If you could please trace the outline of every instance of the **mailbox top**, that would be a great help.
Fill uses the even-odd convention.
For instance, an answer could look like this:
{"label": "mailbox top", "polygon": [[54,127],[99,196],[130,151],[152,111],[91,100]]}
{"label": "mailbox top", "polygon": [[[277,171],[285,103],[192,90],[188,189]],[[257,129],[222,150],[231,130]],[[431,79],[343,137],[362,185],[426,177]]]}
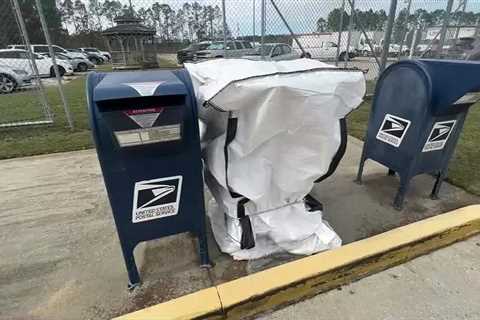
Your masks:
{"label": "mailbox top", "polygon": [[157,71],[127,72],[107,73],[94,89],[93,100],[100,101],[129,98],[153,96],[178,95],[187,95],[187,89],[184,83],[171,71],[159,70]]}
{"label": "mailbox top", "polygon": [[393,65],[388,68],[386,73],[390,74],[398,68],[409,68],[414,69],[423,74],[424,81],[429,97],[429,103],[432,113],[439,114],[450,112],[456,105],[465,104],[474,100],[462,98],[467,94],[480,91],[480,63],[473,61],[459,61],[443,60],[421,59],[419,60],[408,60],[402,61]]}

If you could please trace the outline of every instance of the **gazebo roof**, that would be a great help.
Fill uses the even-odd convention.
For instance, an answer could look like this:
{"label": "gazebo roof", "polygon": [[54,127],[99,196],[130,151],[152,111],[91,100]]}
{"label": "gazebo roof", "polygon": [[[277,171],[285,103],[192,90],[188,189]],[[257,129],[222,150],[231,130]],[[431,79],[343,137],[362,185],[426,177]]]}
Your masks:
{"label": "gazebo roof", "polygon": [[152,35],[156,34],[155,29],[145,26],[141,24],[142,20],[137,18],[130,14],[125,14],[127,15],[117,17],[114,20],[117,25],[113,27],[107,29],[102,32],[103,36],[116,35]]}

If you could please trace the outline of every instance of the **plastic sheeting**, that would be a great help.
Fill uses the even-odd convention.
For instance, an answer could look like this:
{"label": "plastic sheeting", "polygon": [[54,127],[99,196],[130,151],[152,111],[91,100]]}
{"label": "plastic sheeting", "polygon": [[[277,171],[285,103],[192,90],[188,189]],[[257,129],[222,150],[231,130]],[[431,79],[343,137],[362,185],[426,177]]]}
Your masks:
{"label": "plastic sheeting", "polygon": [[224,59],[195,64],[185,64],[192,78],[200,108],[200,117],[206,124],[206,146],[204,153],[206,164],[206,181],[219,207],[210,208],[209,213],[213,231],[220,248],[237,259],[253,259],[283,250],[295,254],[310,254],[342,245],[341,240],[322,218],[322,212],[305,204],[304,198],[312,189],[315,182],[326,174],[342,144],[340,120],[360,104],[365,92],[365,79],[360,71],[345,71],[317,61],[306,59],[276,62]]}

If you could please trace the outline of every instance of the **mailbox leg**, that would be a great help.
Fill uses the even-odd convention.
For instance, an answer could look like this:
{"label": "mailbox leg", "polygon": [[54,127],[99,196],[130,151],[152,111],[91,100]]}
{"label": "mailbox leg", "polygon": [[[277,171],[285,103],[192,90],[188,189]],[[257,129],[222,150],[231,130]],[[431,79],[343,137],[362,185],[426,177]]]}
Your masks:
{"label": "mailbox leg", "polygon": [[128,287],[129,290],[133,290],[136,287],[140,285],[140,278],[137,266],[135,262],[134,253],[134,247],[124,247],[122,244],[122,250],[127,270],[129,280]]}
{"label": "mailbox leg", "polygon": [[362,184],[362,177],[364,168],[364,164],[366,160],[366,147],[364,144],[361,157],[358,171],[357,176],[355,180],[356,183],[360,185]]}
{"label": "mailbox leg", "polygon": [[439,192],[444,179],[445,179],[446,175],[446,170],[445,170],[438,173],[434,186],[431,193],[430,198],[433,200],[438,200],[439,198]]}
{"label": "mailbox leg", "polygon": [[208,244],[206,235],[207,234],[203,231],[197,233],[197,235],[199,246],[200,266],[203,268],[208,268],[212,267],[212,265],[209,256],[208,248]]}
{"label": "mailbox leg", "polygon": [[405,195],[407,191],[411,178],[412,177],[400,177],[400,186],[395,197],[393,205],[394,208],[399,211],[403,209],[403,206]]}

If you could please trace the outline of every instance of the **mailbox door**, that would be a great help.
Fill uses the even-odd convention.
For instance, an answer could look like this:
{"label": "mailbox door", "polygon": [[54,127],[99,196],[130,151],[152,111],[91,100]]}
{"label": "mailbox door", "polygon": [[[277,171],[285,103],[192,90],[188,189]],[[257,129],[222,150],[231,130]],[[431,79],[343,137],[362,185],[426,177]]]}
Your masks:
{"label": "mailbox door", "polygon": [[375,160],[396,171],[401,171],[412,160],[416,153],[419,145],[419,140],[424,130],[423,126],[428,117],[430,89],[429,82],[422,69],[414,65],[399,65],[388,68],[379,80],[376,90],[377,94],[372,107],[367,135],[368,153],[366,157]]}

